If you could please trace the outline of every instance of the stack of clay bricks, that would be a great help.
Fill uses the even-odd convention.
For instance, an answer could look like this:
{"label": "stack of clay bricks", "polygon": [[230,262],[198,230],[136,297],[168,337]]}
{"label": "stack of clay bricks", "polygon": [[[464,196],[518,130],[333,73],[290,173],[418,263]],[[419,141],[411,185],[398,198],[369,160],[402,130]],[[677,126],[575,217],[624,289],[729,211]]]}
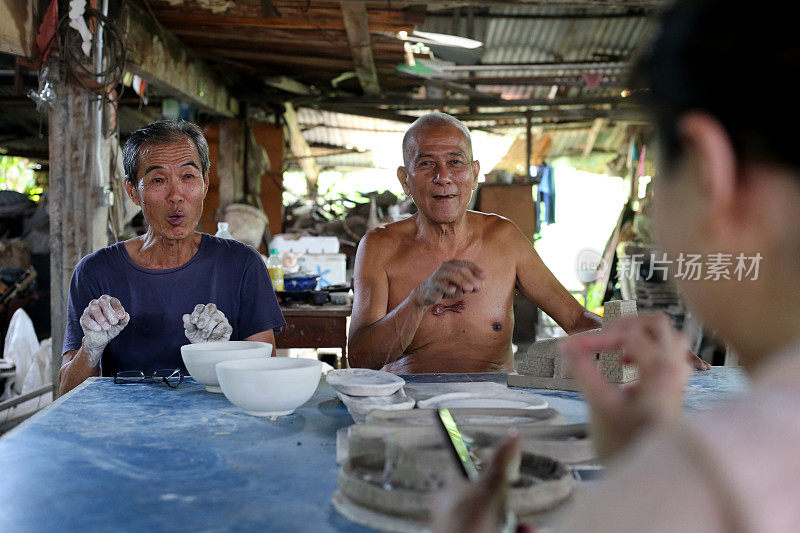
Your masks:
{"label": "stack of clay bricks", "polygon": [[[557,353],[557,346],[558,338],[539,340],[531,346],[527,354],[517,362],[517,372],[522,375],[551,378],[568,379],[572,378]],[[637,373],[635,368],[629,365],[623,365],[620,360],[622,349],[612,351],[604,351],[597,354],[599,367],[602,373],[611,383],[625,383],[637,379]],[[603,326],[606,326],[615,320],[624,316],[631,316],[637,314],[636,300],[608,301],[604,306]]]}

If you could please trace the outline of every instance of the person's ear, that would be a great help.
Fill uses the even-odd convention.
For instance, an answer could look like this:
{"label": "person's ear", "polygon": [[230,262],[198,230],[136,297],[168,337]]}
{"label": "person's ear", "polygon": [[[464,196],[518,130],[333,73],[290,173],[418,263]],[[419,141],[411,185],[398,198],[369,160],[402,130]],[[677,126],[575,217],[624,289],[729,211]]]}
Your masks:
{"label": "person's ear", "polygon": [[203,176],[204,185],[204,189],[203,198],[204,200],[208,192],[209,186],[209,181],[208,176],[207,174]]}
{"label": "person's ear", "polygon": [[128,195],[135,205],[141,207],[141,200],[138,191],[134,185],[129,181],[131,180],[125,179],[125,188]]}
{"label": "person's ear", "polygon": [[407,196],[410,195],[410,188],[408,184],[409,177],[407,171],[404,166],[400,166],[397,170],[397,177],[402,187],[404,192]]}
{"label": "person's ear", "polygon": [[697,111],[688,113],[678,121],[678,133],[684,156],[688,165],[687,170],[693,174],[693,180],[697,185],[699,194],[706,210],[704,216],[708,224],[708,231],[719,237],[725,237],[727,233],[736,231],[738,218],[736,210],[738,172],[737,157],[730,137],[720,121],[709,114]]}
{"label": "person's ear", "polygon": [[472,187],[471,185],[472,190],[476,190],[478,185],[478,180],[480,172],[480,164],[478,160],[474,160],[471,164],[472,170]]}

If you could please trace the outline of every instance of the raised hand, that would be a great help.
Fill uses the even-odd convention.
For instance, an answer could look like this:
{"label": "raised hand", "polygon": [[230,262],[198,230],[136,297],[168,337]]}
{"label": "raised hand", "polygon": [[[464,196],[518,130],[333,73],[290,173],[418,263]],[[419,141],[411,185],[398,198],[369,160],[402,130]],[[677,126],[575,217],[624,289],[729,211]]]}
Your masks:
{"label": "raised hand", "polygon": [[[609,457],[628,445],[643,428],[667,422],[681,416],[684,388],[691,369],[686,363],[686,339],[671,326],[668,318],[662,314],[619,318],[599,332],[588,332],[566,338],[559,343],[559,351],[581,388],[590,407],[595,445],[600,457]],[[638,367],[639,380],[623,387],[612,385],[600,374],[595,357],[596,352],[624,348],[623,362]]]}
{"label": "raised hand", "polygon": [[232,327],[222,311],[219,310],[213,302],[206,304],[197,304],[191,314],[184,314],[182,318],[186,337],[192,343],[198,343],[222,340],[226,341],[230,339],[232,332]]}
{"label": "raised hand", "polygon": [[99,363],[103,352],[108,343],[120,333],[129,322],[130,317],[117,298],[104,294],[100,298],[91,300],[85,309],[79,321],[84,333],[83,349],[87,354],[90,366],[95,367]]}
{"label": "raised hand", "polygon": [[483,286],[484,273],[474,262],[458,260],[450,260],[441,264],[434,273],[412,292],[413,301],[422,307],[431,306],[444,299],[457,298],[466,294],[480,292]]}

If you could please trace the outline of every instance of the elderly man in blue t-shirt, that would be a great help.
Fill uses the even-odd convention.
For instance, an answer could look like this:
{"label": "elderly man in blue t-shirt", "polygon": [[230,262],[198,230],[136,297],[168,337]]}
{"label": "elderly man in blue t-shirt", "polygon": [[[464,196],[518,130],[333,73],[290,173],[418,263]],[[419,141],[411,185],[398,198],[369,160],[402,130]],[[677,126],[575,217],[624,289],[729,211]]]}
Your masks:
{"label": "elderly man in blue t-shirt", "polygon": [[275,344],[273,329],[285,325],[263,261],[256,250],[236,241],[221,239],[195,231],[208,187],[209,152],[206,140],[198,127],[185,121],[159,121],[134,132],[126,143],[123,153],[126,191],[134,203],[140,207],[149,227],[144,235],[102,249],[83,258],[76,267],[71,280],[61,369],[59,373],[61,394],[67,392],[91,376],[103,375],[112,376],[121,371],[138,370],[148,374],[163,368],[179,368],[185,372],[179,349],[183,344],[219,340],[255,340]]}

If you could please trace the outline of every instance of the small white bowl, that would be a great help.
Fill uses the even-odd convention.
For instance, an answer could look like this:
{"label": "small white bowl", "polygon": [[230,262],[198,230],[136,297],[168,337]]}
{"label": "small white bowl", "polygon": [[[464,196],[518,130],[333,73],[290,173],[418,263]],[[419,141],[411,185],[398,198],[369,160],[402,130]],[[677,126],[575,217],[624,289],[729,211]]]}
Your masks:
{"label": "small white bowl", "polygon": [[264,359],[252,359],[220,362],[216,366],[217,376],[224,395],[233,403],[244,410],[248,414],[261,417],[274,417],[288,415],[312,397],[320,381],[322,365],[319,360],[279,357],[271,357]]}
{"label": "small white bowl", "polygon": [[221,393],[215,367],[216,364],[223,361],[258,358],[264,359],[270,357],[272,352],[272,347],[270,343],[254,341],[217,341],[205,343],[189,344],[181,347],[181,353],[183,361],[191,376],[199,383],[203,384],[209,392]]}

